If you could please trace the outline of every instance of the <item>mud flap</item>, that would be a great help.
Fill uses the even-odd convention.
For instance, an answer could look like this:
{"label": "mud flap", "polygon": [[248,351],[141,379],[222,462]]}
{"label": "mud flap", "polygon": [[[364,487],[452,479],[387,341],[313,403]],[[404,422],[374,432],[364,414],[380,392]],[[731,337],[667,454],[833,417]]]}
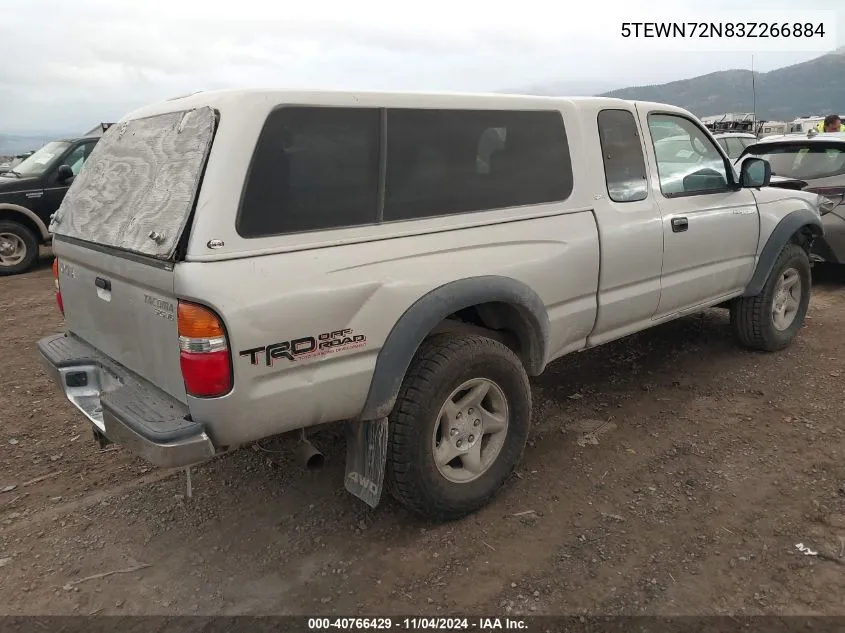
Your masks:
{"label": "mud flap", "polygon": [[347,448],[345,486],[346,490],[372,507],[376,507],[381,498],[386,464],[388,436],[388,421],[386,417],[378,420],[349,422],[346,425],[346,436]]}

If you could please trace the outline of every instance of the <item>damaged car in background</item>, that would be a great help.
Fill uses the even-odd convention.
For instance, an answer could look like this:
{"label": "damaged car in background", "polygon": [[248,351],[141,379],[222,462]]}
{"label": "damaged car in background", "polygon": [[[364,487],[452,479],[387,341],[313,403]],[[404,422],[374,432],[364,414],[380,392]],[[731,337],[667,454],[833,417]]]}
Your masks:
{"label": "damaged car in background", "polygon": [[738,169],[746,158],[764,159],[771,165],[772,175],[771,186],[812,192],[820,196],[820,205],[823,215],[824,235],[814,240],[811,252],[812,261],[820,263],[845,264],[845,172],[845,133],[812,133],[808,135],[800,134],[767,137],[745,148],[736,162]]}

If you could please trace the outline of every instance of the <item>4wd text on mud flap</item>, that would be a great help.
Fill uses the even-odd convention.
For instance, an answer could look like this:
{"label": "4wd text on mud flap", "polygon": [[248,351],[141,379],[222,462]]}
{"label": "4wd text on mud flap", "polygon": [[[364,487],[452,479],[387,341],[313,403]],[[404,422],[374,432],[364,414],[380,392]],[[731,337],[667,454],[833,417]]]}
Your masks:
{"label": "4wd text on mud flap", "polygon": [[348,476],[349,480],[367,490],[373,495],[377,495],[379,491],[379,487],[374,482],[360,474],[352,471]]}
{"label": "4wd text on mud flap", "polygon": [[366,335],[352,335],[353,329],[343,329],[330,332],[322,333],[315,337],[311,336],[297,338],[265,346],[253,348],[239,352],[240,356],[244,357],[249,356],[251,365],[258,365],[260,356],[264,357],[264,364],[268,367],[272,367],[277,359],[282,358],[292,361],[314,358],[337,352],[360,347],[366,344]]}

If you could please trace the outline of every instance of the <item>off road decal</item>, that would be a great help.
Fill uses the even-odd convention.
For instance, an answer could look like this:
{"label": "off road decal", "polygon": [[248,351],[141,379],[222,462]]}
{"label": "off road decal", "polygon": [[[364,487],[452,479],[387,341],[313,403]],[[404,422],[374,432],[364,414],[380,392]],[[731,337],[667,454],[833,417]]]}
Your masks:
{"label": "off road decal", "polygon": [[262,362],[268,367],[273,367],[277,359],[285,359],[291,362],[314,359],[336,353],[364,347],[367,340],[365,335],[353,334],[353,329],[344,329],[311,336],[301,337],[239,352],[240,357],[249,357],[251,365],[257,365]]}

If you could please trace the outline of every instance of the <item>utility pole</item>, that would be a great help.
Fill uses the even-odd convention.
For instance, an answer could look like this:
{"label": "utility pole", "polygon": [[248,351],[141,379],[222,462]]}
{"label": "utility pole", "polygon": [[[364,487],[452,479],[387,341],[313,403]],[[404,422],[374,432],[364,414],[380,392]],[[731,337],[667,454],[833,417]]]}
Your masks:
{"label": "utility pole", "polygon": [[758,132],[757,129],[756,106],[756,89],[755,84],[754,61],[754,56],[752,53],[751,58],[752,101],[752,111],[753,109],[752,118],[752,128],[753,132],[756,137]]}

